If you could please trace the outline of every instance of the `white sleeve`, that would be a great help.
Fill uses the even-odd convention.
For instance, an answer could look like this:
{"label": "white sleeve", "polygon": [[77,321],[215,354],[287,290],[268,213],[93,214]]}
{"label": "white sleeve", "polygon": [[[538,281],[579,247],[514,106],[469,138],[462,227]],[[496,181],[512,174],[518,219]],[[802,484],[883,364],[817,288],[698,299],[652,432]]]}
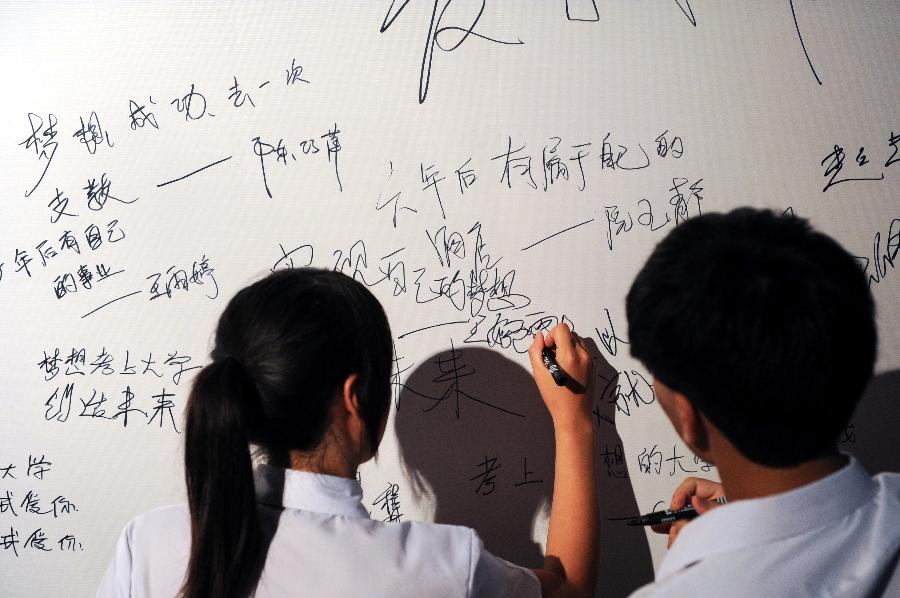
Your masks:
{"label": "white sleeve", "polygon": [[113,558],[99,586],[96,596],[98,598],[129,598],[131,594],[131,572],[132,568],[131,547],[131,523],[130,521],[119,537]]}
{"label": "white sleeve", "polygon": [[484,548],[482,540],[474,530],[470,530],[471,535],[470,544],[471,548],[469,598],[541,598],[540,582],[531,570],[511,563],[492,554]]}

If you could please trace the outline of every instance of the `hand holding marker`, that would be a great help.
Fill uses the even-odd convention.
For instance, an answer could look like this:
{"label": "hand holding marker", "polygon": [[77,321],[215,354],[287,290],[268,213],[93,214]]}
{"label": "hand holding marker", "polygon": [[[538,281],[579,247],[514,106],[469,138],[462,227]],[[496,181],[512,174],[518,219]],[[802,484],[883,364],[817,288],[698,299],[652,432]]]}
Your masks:
{"label": "hand holding marker", "polygon": [[[695,518],[698,514],[692,504],[675,511],[667,509],[662,511],[657,511],[628,520],[626,525],[635,526],[640,525],[644,526],[651,525],[660,525],[673,522],[678,520]],[[721,504],[727,503],[726,497],[720,497],[709,501]]]}
{"label": "hand holding marker", "polygon": [[562,370],[556,361],[553,352],[548,348],[544,348],[541,353],[542,361],[549,371],[554,380],[558,386],[565,386],[567,379],[566,375]]}

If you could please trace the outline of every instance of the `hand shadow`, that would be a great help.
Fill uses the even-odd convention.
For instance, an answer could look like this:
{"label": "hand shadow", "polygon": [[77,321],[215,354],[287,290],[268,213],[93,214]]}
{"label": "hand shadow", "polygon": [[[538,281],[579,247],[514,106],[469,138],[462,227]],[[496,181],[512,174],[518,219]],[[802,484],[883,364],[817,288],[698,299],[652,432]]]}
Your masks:
{"label": "hand shadow", "polygon": [[[553,491],[555,449],[552,422],[529,372],[494,350],[468,347],[447,349],[422,361],[403,382],[394,423],[402,464],[417,496],[431,492],[435,501],[434,522],[472,527],[479,533],[488,551],[524,567],[541,568],[544,556],[532,536],[533,521],[548,508]],[[597,597],[622,597],[654,578],[645,532],[606,518],[639,513],[629,479],[614,476],[617,471],[628,472],[623,459],[610,470],[603,456],[621,443],[612,424],[598,418],[601,425],[597,459],[601,521],[601,543]],[[597,411],[612,422],[615,405],[597,402]],[[592,351],[608,375],[609,367],[593,346]]]}

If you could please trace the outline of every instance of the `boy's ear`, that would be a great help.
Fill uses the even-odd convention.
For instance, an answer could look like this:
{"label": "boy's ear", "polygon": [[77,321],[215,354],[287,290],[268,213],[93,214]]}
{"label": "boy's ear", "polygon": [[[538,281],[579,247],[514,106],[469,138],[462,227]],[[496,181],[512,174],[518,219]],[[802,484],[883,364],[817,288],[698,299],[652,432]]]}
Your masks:
{"label": "boy's ear", "polygon": [[691,401],[683,394],[677,391],[673,393],[672,407],[677,419],[677,431],[685,443],[697,456],[704,457],[710,447],[709,436],[709,431],[704,418]]}

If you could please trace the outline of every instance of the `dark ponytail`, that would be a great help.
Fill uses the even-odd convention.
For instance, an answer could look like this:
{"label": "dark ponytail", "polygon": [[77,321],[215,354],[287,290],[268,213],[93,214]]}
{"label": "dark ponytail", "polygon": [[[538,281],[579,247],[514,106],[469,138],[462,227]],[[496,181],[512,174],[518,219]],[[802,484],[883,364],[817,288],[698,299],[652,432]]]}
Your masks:
{"label": "dark ponytail", "polygon": [[273,464],[286,464],[290,451],[312,452],[319,446],[330,424],[331,407],[346,378],[355,373],[358,377],[355,389],[372,453],[377,451],[380,430],[389,410],[392,343],[387,318],[378,301],[362,283],[337,272],[304,268],[278,271],[236,293],[219,319],[211,362],[197,374],[186,408],[185,441],[185,473],[191,521],[191,554],[181,596],[185,598],[243,598],[253,593],[264,565],[265,556],[253,480],[249,443],[257,445]]}
{"label": "dark ponytail", "polygon": [[182,592],[185,598],[211,597],[236,598],[248,595],[255,584],[259,572],[260,536],[249,448],[245,425],[256,391],[239,361],[234,356],[209,364],[197,375],[188,405],[185,429],[185,468],[192,540],[188,573]]}

